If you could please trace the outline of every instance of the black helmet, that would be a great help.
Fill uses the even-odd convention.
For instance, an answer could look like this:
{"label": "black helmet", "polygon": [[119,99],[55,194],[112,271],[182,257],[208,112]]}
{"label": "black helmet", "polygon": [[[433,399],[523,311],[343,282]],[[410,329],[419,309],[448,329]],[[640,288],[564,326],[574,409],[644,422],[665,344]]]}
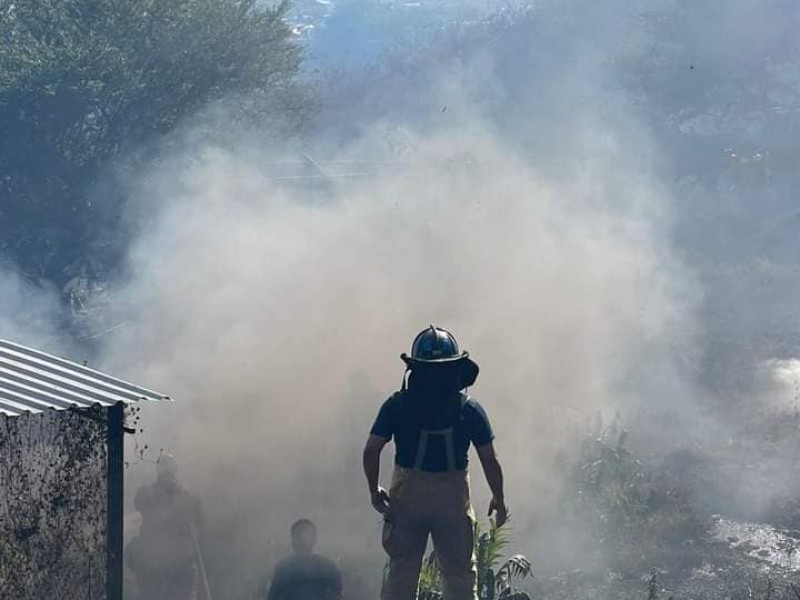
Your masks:
{"label": "black helmet", "polygon": [[468,357],[468,352],[459,352],[458,344],[454,336],[447,330],[430,325],[427,329],[420,332],[415,338],[412,344],[411,355],[400,355],[406,363],[439,363],[456,361]]}
{"label": "black helmet", "polygon": [[431,325],[416,336],[412,344],[411,355],[401,354],[402,359],[410,370],[437,366],[442,369],[445,365],[452,365],[460,370],[462,374],[462,382],[466,388],[475,382],[479,370],[477,364],[469,358],[469,353],[465,351],[460,351],[458,344],[454,336],[447,330]]}

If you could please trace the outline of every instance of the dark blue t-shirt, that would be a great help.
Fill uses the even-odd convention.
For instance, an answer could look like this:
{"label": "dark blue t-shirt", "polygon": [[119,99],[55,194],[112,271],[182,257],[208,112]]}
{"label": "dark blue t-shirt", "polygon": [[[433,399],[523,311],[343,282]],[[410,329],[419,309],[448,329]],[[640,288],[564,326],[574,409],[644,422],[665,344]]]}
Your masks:
{"label": "dark blue t-shirt", "polygon": [[[487,416],[482,406],[475,400],[459,393],[436,395],[407,391],[396,392],[384,402],[371,430],[371,434],[394,440],[396,450],[395,463],[408,469],[416,466],[422,430],[439,431],[452,428],[454,460],[456,470],[467,470],[469,443],[479,447],[493,441],[494,435]],[[420,468],[425,471],[443,472],[448,470],[448,455],[445,436],[440,435],[429,435],[425,446]]]}
{"label": "dark blue t-shirt", "polygon": [[292,556],[280,562],[275,570],[268,594],[267,600],[340,600],[342,596],[342,575],[337,566],[331,560],[319,555],[313,554]]}

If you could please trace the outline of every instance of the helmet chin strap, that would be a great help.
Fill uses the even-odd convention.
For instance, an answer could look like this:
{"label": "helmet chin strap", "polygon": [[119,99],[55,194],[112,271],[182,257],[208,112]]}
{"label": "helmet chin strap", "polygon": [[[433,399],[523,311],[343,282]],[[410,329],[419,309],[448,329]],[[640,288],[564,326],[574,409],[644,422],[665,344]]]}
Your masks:
{"label": "helmet chin strap", "polygon": [[406,365],[406,368],[403,374],[401,387],[401,391],[406,391],[407,387],[407,381],[408,375],[410,371],[410,367]]}

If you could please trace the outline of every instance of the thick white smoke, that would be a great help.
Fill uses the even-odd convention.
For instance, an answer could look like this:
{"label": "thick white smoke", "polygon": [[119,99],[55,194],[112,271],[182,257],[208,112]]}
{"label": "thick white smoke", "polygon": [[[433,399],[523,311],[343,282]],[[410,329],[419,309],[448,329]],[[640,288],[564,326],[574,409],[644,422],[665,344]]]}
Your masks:
{"label": "thick white smoke", "polygon": [[[600,122],[587,119],[569,137],[607,148],[586,161],[578,159],[559,175],[548,175],[471,119],[430,135],[407,131],[416,153],[398,172],[334,185],[325,198],[313,200],[270,183],[256,152],[203,151],[186,167],[157,174],[149,183],[162,209],[131,255],[131,279],[122,290],[131,308],[128,327],[112,337],[105,353],[112,372],[128,372],[179,399],[179,405],[149,412],[154,444],[167,445],[179,458],[185,479],[207,502],[211,542],[229,573],[230,590],[245,594],[283,546],[284,529],[294,518],[308,514],[320,522],[327,551],[371,569],[375,585],[381,576],[377,516],[371,512],[360,472],[359,450],[381,401],[399,386],[402,367],[398,357],[418,330],[432,322],[452,329],[483,369],[473,393],[483,400],[495,427],[508,478],[508,492],[521,539],[533,517],[553,502],[558,482],[552,478],[551,458],[595,410],[637,406],[640,394],[637,372],[663,373],[671,387],[653,391],[666,396],[675,390],[674,347],[688,327],[685,282],[660,233],[670,206],[648,164],[638,158],[650,150],[628,147]],[[337,157],[361,156],[379,146],[369,139],[341,151]],[[477,509],[485,511],[485,487],[475,472]]]}
{"label": "thick white smoke", "polygon": [[[324,192],[282,186],[273,180],[257,140],[236,150],[191,146],[142,179],[153,217],[131,254],[129,280],[120,286],[131,326],[108,338],[107,365],[169,392],[181,402],[149,413],[151,445],[168,447],[180,457],[184,479],[205,499],[209,514],[207,541],[218,584],[235,596],[250,593],[285,546],[285,528],[298,515],[316,518],[323,532],[323,549],[366,575],[359,597],[372,595],[380,574],[379,521],[368,506],[359,465],[359,450],[380,402],[399,385],[402,366],[397,356],[430,321],[452,329],[483,370],[473,393],[484,402],[496,429],[515,518],[515,544],[530,551],[557,496],[561,480],[552,460],[595,412],[621,410],[637,444],[653,451],[708,444],[718,453],[737,419],[697,408],[696,383],[707,333],[695,324],[702,288],[671,242],[676,220],[694,250],[712,243],[697,226],[725,195],[671,176],[679,167],[706,178],[721,144],[758,141],[763,100],[744,92],[731,104],[721,98],[757,64],[749,51],[786,53],[763,32],[783,9],[743,0],[724,17],[712,1],[690,6],[668,0],[596,2],[543,2],[532,12],[454,34],[404,58],[390,59],[370,73],[325,88],[322,139],[311,142],[309,153],[318,160],[367,161],[368,178],[332,178]],[[786,67],[773,68],[774,98],[790,98]],[[486,489],[475,471],[476,508],[485,511]],[[704,497],[715,506],[726,493],[710,489]],[[743,316],[755,312],[731,298]],[[759,491],[758,502],[766,506],[772,497]]]}

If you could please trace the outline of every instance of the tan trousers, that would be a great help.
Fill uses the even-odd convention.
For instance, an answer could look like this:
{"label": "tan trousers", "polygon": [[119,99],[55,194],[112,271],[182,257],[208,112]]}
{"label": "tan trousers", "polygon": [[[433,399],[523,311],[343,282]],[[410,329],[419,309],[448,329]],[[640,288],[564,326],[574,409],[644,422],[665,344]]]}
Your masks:
{"label": "tan trousers", "polygon": [[395,467],[390,492],[390,507],[383,533],[383,545],[389,556],[389,568],[381,594],[382,600],[412,600],[416,598],[420,572],[429,534],[433,541],[434,550],[442,575],[444,600],[477,600],[477,588],[473,538],[475,519],[469,496],[469,479],[466,471],[434,473]]}

